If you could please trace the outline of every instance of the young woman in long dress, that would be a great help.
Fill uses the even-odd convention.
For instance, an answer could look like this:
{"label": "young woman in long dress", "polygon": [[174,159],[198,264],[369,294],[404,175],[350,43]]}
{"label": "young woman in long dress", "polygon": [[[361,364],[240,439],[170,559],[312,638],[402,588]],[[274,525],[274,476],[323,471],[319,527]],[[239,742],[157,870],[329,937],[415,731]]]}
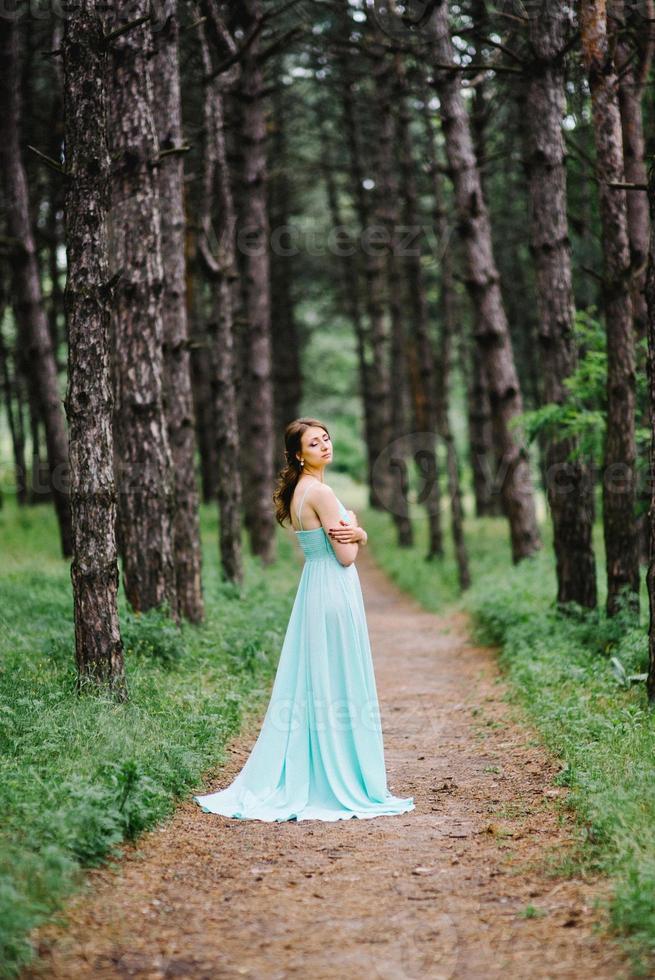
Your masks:
{"label": "young woman in long dress", "polygon": [[388,791],[378,700],[363,599],[355,561],[360,544],[366,544],[367,534],[324,481],[324,470],[332,460],[332,445],[327,428],[318,420],[303,418],[290,423],[285,430],[286,466],[280,473],[274,495],[277,521],[291,523],[306,559],[283,643],[271,697],[259,736],[242,770],[228,787],[213,794],[193,797],[205,811],[235,818],[269,821],[304,820],[335,820],[399,814],[415,808],[413,797],[397,798]]}

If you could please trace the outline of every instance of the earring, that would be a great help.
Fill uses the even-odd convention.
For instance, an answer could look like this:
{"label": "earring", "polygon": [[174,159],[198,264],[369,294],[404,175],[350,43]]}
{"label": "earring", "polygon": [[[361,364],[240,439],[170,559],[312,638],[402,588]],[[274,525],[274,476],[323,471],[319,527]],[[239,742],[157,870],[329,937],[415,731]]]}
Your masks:
{"label": "earring", "polygon": [[304,465],[304,460],[301,460],[300,462],[300,466],[303,467]]}

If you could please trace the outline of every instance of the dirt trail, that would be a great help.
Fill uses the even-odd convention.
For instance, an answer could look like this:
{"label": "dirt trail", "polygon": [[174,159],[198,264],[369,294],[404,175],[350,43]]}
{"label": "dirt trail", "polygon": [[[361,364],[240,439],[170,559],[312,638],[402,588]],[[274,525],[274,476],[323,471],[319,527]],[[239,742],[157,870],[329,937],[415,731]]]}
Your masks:
{"label": "dirt trail", "polygon": [[[559,819],[553,778],[559,766],[537,744],[530,727],[511,719],[493,653],[470,644],[464,617],[431,615],[396,589],[362,549],[358,560],[374,656],[390,787],[399,796],[415,796],[416,809],[408,814],[362,821],[279,823],[243,822],[203,813],[195,803],[183,804],[167,825],[146,835],[115,868],[90,873],[88,890],[68,906],[68,928],[50,925],[37,934],[41,956],[23,978],[149,978],[188,978],[214,980],[244,976],[265,980],[300,977],[375,980],[531,978],[624,978],[631,975],[619,952],[593,928],[603,917],[594,908],[594,897],[608,893],[603,881],[555,879],[547,874],[546,857],[571,845],[571,827]],[[232,744],[229,762],[209,789],[220,789],[240,770],[260,727],[255,718]]]}

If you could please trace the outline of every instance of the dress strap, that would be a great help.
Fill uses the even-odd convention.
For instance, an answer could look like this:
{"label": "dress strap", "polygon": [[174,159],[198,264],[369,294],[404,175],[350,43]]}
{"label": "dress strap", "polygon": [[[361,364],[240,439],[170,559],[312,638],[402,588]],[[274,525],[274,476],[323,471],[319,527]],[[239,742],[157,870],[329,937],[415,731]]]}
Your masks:
{"label": "dress strap", "polygon": [[301,530],[303,530],[303,527],[301,519],[301,512],[305,497],[307,492],[309,488],[309,483],[304,492],[298,511],[298,518],[300,525]]}

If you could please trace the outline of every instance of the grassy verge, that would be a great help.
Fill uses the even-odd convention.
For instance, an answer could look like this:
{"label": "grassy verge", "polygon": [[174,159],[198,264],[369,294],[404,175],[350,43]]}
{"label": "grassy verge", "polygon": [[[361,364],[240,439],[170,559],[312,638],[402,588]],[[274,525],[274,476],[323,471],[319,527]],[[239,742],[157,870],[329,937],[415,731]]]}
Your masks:
{"label": "grassy verge", "polygon": [[[457,598],[455,570],[450,548],[443,562],[427,563],[421,559],[425,553],[425,520],[416,520],[416,543],[410,550],[398,550],[388,516],[362,511],[361,520],[369,532],[372,555],[397,583],[430,609],[438,612],[456,603],[470,611],[480,641],[500,646],[500,663],[510,683],[510,698],[523,706],[546,746],[565,764],[559,780],[570,788],[565,805],[571,809],[578,824],[579,848],[568,870],[573,874],[592,868],[611,877],[614,887],[610,910],[612,923],[632,954],[635,970],[651,976],[655,959],[655,714],[648,710],[643,684],[630,684],[627,675],[645,672],[647,662],[646,603],[642,595],[642,624],[636,627],[620,616],[609,622],[603,613],[562,616],[554,610],[555,578],[551,544],[548,539],[541,554],[514,568],[511,564],[505,522],[497,520],[470,521],[467,533],[474,585],[463,601]],[[599,564],[599,586],[604,603],[604,571]],[[597,551],[602,554],[600,532]]]}
{"label": "grassy verge", "polygon": [[246,559],[246,584],[241,596],[219,579],[215,509],[203,507],[204,579],[207,618],[204,626],[178,628],[157,615],[136,617],[120,606],[130,698],[126,706],[74,694],[72,605],[68,563],[59,558],[51,508],[33,508],[19,514],[11,502],[0,513],[0,756],[0,976],[13,976],[32,955],[27,932],[59,907],[63,899],[80,882],[84,870],[115,853],[121,841],[134,838],[172,812],[177,799],[203,788],[202,774],[223,760],[224,743],[238,730],[244,714],[263,705],[272,679],[299,575],[298,559],[291,539],[280,532],[278,561],[265,572],[258,560]]}

